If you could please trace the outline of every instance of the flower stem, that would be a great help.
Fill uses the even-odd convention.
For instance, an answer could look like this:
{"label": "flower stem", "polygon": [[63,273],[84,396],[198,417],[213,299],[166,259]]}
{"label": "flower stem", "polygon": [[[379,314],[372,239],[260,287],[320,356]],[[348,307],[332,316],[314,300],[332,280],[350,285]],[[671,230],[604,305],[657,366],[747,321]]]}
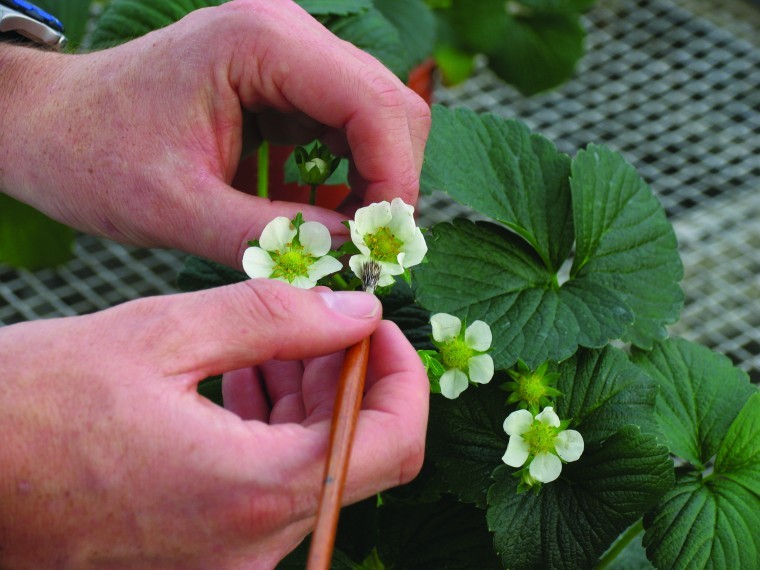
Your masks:
{"label": "flower stem", "polygon": [[318,186],[318,185],[314,184],[316,185],[311,185],[311,189],[310,193],[309,202],[310,205],[316,205],[316,194]]}
{"label": "flower stem", "polygon": [[348,284],[344,278],[339,274],[335,274],[331,276],[333,281],[338,288],[343,291],[348,290]]}
{"label": "flower stem", "polygon": [[602,570],[608,567],[614,560],[628,545],[636,537],[643,531],[643,520],[640,519],[630,527],[605,554],[600,560],[594,570]]}
{"label": "flower stem", "polygon": [[258,176],[257,193],[258,197],[268,198],[269,174],[269,142],[263,141],[259,147],[257,159],[257,172]]}

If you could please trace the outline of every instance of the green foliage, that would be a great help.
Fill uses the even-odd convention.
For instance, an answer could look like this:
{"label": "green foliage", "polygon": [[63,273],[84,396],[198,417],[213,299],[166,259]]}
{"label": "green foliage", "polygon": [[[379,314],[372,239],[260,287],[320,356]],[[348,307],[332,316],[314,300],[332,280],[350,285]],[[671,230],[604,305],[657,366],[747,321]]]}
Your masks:
{"label": "green foliage", "polygon": [[0,262],[16,267],[32,270],[58,265],[71,259],[75,234],[74,230],[47,217],[35,209],[0,192]]}
{"label": "green foliage", "polygon": [[729,428],[746,400],[755,390],[749,383],[746,373],[734,367],[728,358],[713,352],[705,347],[680,339],[671,339],[656,345],[651,352],[635,350],[632,357],[634,362],[652,378],[659,387],[656,412],[656,418],[667,443],[674,454],[688,461],[701,471],[715,455]]}
{"label": "green foliage", "polygon": [[665,447],[657,444],[655,436],[642,435],[638,427],[628,425],[600,444],[589,446],[579,461],[563,466],[563,475],[559,480],[543,487],[539,493],[517,493],[518,479],[512,476],[512,468],[500,466],[494,473],[495,482],[488,492],[488,526],[495,534],[495,545],[505,567],[518,569],[527,568],[563,568],[570,569],[590,567],[622,531],[637,519],[673,484],[672,465]]}
{"label": "green foliage", "polygon": [[655,346],[651,352],[635,351],[633,359],[660,387],[656,410],[657,420],[672,452],[689,462],[682,469],[676,485],[644,519],[646,531],[643,542],[649,557],[658,568],[755,568],[760,558],[760,539],[756,531],[760,524],[760,395],[748,382],[747,375],[733,367],[726,358],[698,345],[679,339],[672,339]]}
{"label": "green foliage", "polygon": [[[460,222],[435,226],[429,241],[428,263],[418,270],[419,302],[432,312],[448,312],[467,320],[483,319],[491,325],[494,335],[494,360],[498,369],[512,366],[519,356],[533,369],[547,360],[561,361],[572,355],[579,347],[600,348],[612,339],[622,338],[646,347],[666,334],[664,326],[677,320],[683,297],[677,282],[683,276],[674,233],[653,193],[621,156],[602,147],[591,146],[571,160],[541,136],[533,135],[519,122],[460,109],[452,111],[436,105],[421,185],[424,192],[442,191],[466,206],[499,222],[510,231],[495,225]],[[569,279],[561,283],[573,242],[577,250]]]}
{"label": "green foliage", "polygon": [[316,16],[337,15],[341,16],[359,13],[371,8],[373,4],[371,0],[293,0],[309,13]]}
{"label": "green foliage", "polygon": [[676,321],[683,302],[683,295],[677,283],[684,275],[678,254],[675,235],[662,207],[650,189],[633,168],[623,160],[621,156],[601,146],[589,145],[587,150],[579,152],[573,162],[571,183],[576,243],[576,251],[570,277],[589,280],[620,293],[625,304],[634,313],[635,321],[622,338],[642,348],[651,348],[653,340],[665,339],[665,325]]}
{"label": "green foliage", "polygon": [[398,76],[405,79],[413,66],[409,60],[399,32],[387,18],[376,7],[363,12],[340,18],[332,18],[324,20],[325,25],[336,35],[342,39],[351,43],[375,57]]}
{"label": "green foliage", "polygon": [[587,449],[579,460],[564,467],[560,480],[543,487],[539,493],[517,493],[518,479],[514,477],[515,469],[504,466],[501,460],[509,441],[501,425],[510,411],[496,381],[468,390],[454,401],[436,397],[431,402],[428,452],[442,476],[442,490],[479,507],[487,506],[489,527],[495,534],[496,547],[506,568],[538,568],[551,559],[551,567],[576,568],[591,565],[623,530],[642,515],[673,484],[673,468],[666,447],[656,442],[657,425],[653,418],[655,386],[620,350],[608,347],[599,351],[583,350],[557,368],[560,377],[556,387],[566,395],[557,399],[556,410],[562,418],[572,418],[574,427],[583,435]]}
{"label": "green foliage", "polygon": [[406,53],[405,57],[411,69],[421,63],[432,55],[435,38],[435,20],[431,11],[422,0],[374,0],[375,6],[396,29]]}
{"label": "green foliage", "polygon": [[500,77],[514,86],[525,95],[531,95],[555,87],[569,79],[584,51],[585,32],[580,22],[580,13],[575,9],[587,5],[587,1],[567,2],[552,1],[514,2],[504,2],[500,0],[481,0],[474,2],[463,0],[455,0],[445,15],[458,44],[452,47],[461,47],[473,53],[484,53],[488,58],[489,67]]}
{"label": "green foliage", "polygon": [[195,256],[188,256],[185,260],[184,264],[178,275],[177,280],[178,287],[183,291],[196,291],[208,289],[225,285],[240,282],[249,279],[244,273],[221,264]]}
{"label": "green foliage", "polygon": [[171,24],[197,9],[221,4],[224,0],[112,0],[98,19],[87,46],[92,49],[101,49],[120,44]]}

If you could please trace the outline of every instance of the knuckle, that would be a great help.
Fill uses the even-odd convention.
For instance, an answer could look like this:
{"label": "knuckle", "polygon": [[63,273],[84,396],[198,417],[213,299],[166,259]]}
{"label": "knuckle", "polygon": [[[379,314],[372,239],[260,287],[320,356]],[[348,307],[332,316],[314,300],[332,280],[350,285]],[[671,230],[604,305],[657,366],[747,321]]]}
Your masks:
{"label": "knuckle", "polygon": [[390,77],[385,73],[379,73],[378,71],[372,70],[367,73],[365,80],[368,95],[373,98],[373,102],[379,109],[396,110],[400,113],[405,113],[406,99],[395,77]]}
{"label": "knuckle", "polygon": [[[234,292],[238,290],[243,298],[236,300],[244,314],[271,333],[293,325],[297,319],[297,305],[293,295],[294,288],[284,283],[268,279],[254,279],[243,282],[242,289],[233,288]],[[270,339],[273,335],[267,335]]]}

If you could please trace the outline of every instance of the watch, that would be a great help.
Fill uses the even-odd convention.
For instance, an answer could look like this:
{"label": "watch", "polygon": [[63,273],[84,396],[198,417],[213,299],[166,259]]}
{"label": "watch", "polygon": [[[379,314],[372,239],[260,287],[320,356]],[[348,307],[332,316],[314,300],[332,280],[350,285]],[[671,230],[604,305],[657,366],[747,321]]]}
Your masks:
{"label": "watch", "polygon": [[58,19],[33,4],[24,0],[0,0],[0,40],[3,34],[15,34],[38,45],[46,46],[58,50],[63,49],[66,44],[63,25]]}

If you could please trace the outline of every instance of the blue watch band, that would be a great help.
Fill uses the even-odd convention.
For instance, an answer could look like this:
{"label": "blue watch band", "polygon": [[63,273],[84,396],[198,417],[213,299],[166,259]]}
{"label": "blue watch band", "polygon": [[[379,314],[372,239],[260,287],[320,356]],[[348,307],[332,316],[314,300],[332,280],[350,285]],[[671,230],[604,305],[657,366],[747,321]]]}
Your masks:
{"label": "blue watch band", "polygon": [[63,25],[60,20],[59,20],[39,7],[24,0],[0,0],[0,4],[18,11],[47,25],[57,31],[63,33],[64,29]]}
{"label": "blue watch band", "polygon": [[62,50],[66,43],[66,39],[63,33],[63,24],[56,18],[37,6],[25,0],[0,0],[0,33],[12,33],[14,37],[21,37],[36,44]]}

